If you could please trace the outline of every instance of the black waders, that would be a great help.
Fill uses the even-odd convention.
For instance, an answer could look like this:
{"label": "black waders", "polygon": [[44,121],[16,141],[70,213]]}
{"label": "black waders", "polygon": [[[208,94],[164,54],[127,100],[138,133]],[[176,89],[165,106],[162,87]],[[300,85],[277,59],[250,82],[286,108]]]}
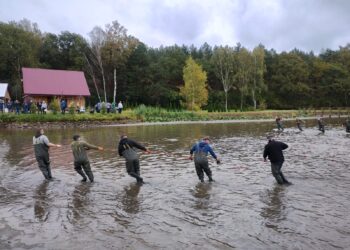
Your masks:
{"label": "black waders", "polygon": [[126,160],[126,169],[128,174],[136,179],[138,183],[143,183],[143,178],[140,177],[140,168],[138,156],[136,152],[131,148],[127,148],[129,149],[124,150],[122,154],[123,156]]}
{"label": "black waders", "polygon": [[214,181],[213,180],[212,177],[212,173],[210,167],[209,169],[209,165],[207,157],[205,153],[200,151],[199,152],[195,152],[194,157],[194,161],[196,170],[198,177],[201,182],[204,182],[204,173],[202,172],[205,172],[208,177],[210,182]]}

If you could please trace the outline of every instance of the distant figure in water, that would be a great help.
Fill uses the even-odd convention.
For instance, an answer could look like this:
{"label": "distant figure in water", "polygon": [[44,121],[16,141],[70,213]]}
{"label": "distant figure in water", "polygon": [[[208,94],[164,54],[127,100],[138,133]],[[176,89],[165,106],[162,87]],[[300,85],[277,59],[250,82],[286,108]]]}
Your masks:
{"label": "distant figure in water", "polygon": [[301,124],[304,123],[306,123],[299,118],[296,118],[296,122],[297,126],[300,131],[303,131]]}
{"label": "distant figure in water", "polygon": [[73,153],[74,159],[74,165],[76,172],[82,176],[83,177],[82,182],[86,182],[88,177],[91,183],[94,181],[94,177],[91,168],[89,160],[87,155],[86,150],[93,149],[103,150],[103,148],[101,147],[95,146],[88,143],[82,140],[81,140],[79,135],[74,135],[73,137],[73,141],[71,144],[71,148]]}
{"label": "distant figure in water", "polygon": [[277,116],[276,119],[275,119],[278,131],[282,131],[282,133],[284,129],[282,123],[282,118],[279,116]]}
{"label": "distant figure in water", "polygon": [[49,152],[49,148],[52,147],[61,147],[61,145],[57,144],[50,143],[48,137],[44,135],[44,130],[42,129],[38,129],[33,139],[33,143],[36,160],[37,160],[39,168],[47,181],[52,179],[51,167],[50,165]]}
{"label": "distant figure in water", "polygon": [[136,148],[145,151],[146,153],[150,153],[150,151],[146,148],[137,142],[130,139],[128,139],[127,135],[122,135],[119,142],[118,151],[119,155],[124,157],[126,161],[126,165],[127,173],[131,176],[135,178],[136,178],[138,184],[144,184],[143,179],[140,175],[140,169],[139,158],[134,148]]}
{"label": "distant figure in water", "polygon": [[271,163],[271,168],[272,174],[276,180],[278,184],[282,185],[285,184],[291,184],[284,176],[281,170],[282,166],[284,162],[284,156],[282,151],[288,148],[288,145],[282,142],[276,141],[274,140],[272,135],[267,136],[268,142],[267,146],[266,144],[264,149],[263,156],[265,163],[266,161],[267,156]]}
{"label": "distant figure in water", "polygon": [[350,118],[346,119],[345,125],[346,129],[346,132],[349,133],[350,133]]}
{"label": "distant figure in water", "polygon": [[208,177],[210,182],[214,181],[212,177],[212,172],[209,166],[207,156],[209,152],[215,160],[216,159],[217,164],[221,163],[220,162],[216,155],[209,144],[210,142],[209,138],[205,136],[202,140],[197,143],[193,145],[190,151],[190,160],[193,160],[193,153],[194,155],[194,160],[196,172],[200,181],[204,183],[204,171]]}
{"label": "distant figure in water", "polygon": [[320,132],[325,133],[325,128],[324,123],[322,115],[320,118],[319,116],[317,120],[318,124],[318,126],[319,128],[318,127],[319,131],[322,131]]}

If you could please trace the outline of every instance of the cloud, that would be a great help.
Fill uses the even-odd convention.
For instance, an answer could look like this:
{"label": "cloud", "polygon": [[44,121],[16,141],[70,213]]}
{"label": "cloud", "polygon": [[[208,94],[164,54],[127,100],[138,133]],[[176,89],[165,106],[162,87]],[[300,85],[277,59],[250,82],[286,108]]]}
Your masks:
{"label": "cloud", "polygon": [[260,43],[264,44],[268,48],[273,48],[279,51],[297,48],[307,51],[313,51],[318,52],[325,48],[335,49],[350,42],[349,22],[350,24],[350,1],[344,0],[295,0],[291,1],[283,0],[223,0],[219,1],[211,0],[167,0],[163,1],[153,0],[91,0],[87,1],[79,0],[63,0],[59,1],[41,0],[32,1],[22,0],[0,0],[0,21],[6,22],[25,18],[37,23],[42,31],[57,33],[67,30],[87,37],[88,32],[95,26],[102,26],[115,20],[128,29],[128,33],[136,37],[148,45],[155,47],[162,45],[182,44],[199,46],[206,42],[212,45],[228,45],[233,46],[238,42],[247,47],[252,48]]}

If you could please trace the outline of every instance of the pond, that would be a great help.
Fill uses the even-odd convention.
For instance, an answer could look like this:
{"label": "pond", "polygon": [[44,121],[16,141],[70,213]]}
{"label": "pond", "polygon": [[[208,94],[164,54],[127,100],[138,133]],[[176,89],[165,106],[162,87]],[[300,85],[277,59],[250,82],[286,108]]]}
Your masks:
{"label": "pond", "polygon": [[[290,145],[285,152],[286,161],[282,169],[285,175],[294,185],[288,186],[278,186],[270,173],[270,164],[263,161],[262,153],[266,140],[266,135],[272,132],[275,126],[272,122],[200,124],[176,124],[139,126],[105,127],[85,129],[46,130],[46,134],[52,143],[60,143],[64,147],[49,149],[54,180],[47,183],[38,168],[33,154],[32,139],[34,131],[4,130],[0,131],[0,249],[233,249],[346,249],[350,244],[350,216],[348,211],[350,203],[350,191],[349,154],[350,138],[341,125],[342,119],[327,120],[326,134],[322,134],[317,129],[315,120],[307,121],[305,130],[300,133],[294,126],[294,122],[287,122],[284,133],[276,133],[276,138]],[[223,163],[219,165],[209,156],[215,182],[199,183],[193,163],[188,160],[190,147],[202,136],[210,136],[213,148]],[[147,146],[154,153],[145,155],[140,152],[141,174],[146,183],[141,186],[136,184],[135,179],[127,175],[124,160],[117,155],[116,149],[119,137],[123,133]],[[72,136],[77,133],[89,142],[107,148],[104,152],[91,150],[89,156],[95,179],[94,183],[80,183],[81,178],[74,170],[70,145]]]}

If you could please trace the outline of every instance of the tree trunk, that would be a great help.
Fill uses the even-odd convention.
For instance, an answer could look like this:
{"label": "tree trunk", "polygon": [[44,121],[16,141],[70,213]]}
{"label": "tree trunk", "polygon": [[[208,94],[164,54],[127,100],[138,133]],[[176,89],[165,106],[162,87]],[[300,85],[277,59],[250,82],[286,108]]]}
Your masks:
{"label": "tree trunk", "polygon": [[243,90],[241,90],[241,98],[240,109],[242,113],[243,110]]}
{"label": "tree trunk", "polygon": [[255,91],[253,88],[252,92],[252,96],[254,108],[254,110],[256,110],[257,106],[256,102],[257,104],[257,102],[255,98]]}
{"label": "tree trunk", "polygon": [[107,103],[106,88],[106,83],[104,73],[104,71],[101,64],[101,70],[103,82],[104,92],[104,102]]}
{"label": "tree trunk", "polygon": [[96,79],[91,65],[85,53],[84,55],[85,59],[88,65],[89,70],[88,71],[88,72],[92,78],[96,91],[99,101],[100,102],[101,102],[101,98],[98,90]]}
{"label": "tree trunk", "polygon": [[116,103],[116,99],[117,87],[116,72],[116,68],[114,68],[114,91],[113,102]]}
{"label": "tree trunk", "polygon": [[226,90],[225,92],[225,109],[227,113],[228,111],[228,94]]}

